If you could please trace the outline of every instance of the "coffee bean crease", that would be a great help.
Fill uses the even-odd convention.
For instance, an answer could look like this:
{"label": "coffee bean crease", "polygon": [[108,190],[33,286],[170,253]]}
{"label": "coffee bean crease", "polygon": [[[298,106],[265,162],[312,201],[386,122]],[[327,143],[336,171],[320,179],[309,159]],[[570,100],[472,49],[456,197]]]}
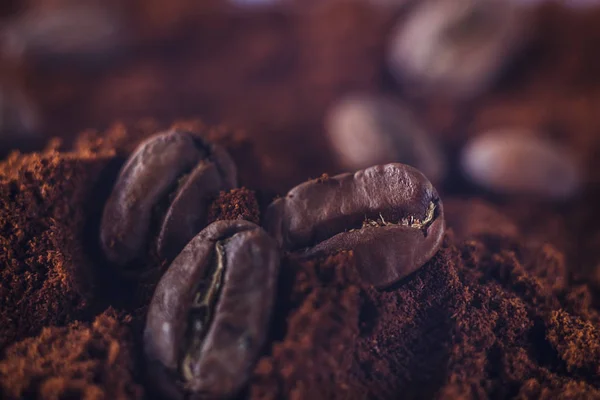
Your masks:
{"label": "coffee bean crease", "polygon": [[[152,137],[141,143],[129,158],[121,170],[111,194],[104,208],[101,224],[100,235],[101,246],[107,259],[125,271],[132,262],[140,258],[155,236],[157,253],[166,260],[172,260],[192,237],[205,226],[210,202],[220,191],[234,188],[237,184],[237,174],[235,165],[225,150],[219,146],[208,142],[189,132],[173,130]],[[156,225],[158,234],[151,234]]]}
{"label": "coffee bean crease", "polygon": [[144,347],[151,377],[163,394],[176,398],[194,397],[207,398],[223,398],[235,395],[245,384],[267,336],[268,324],[273,306],[279,261],[279,252],[276,242],[261,228],[249,221],[218,221],[210,225],[192,239],[176,258],[159,282],[149,308],[144,335]]}
{"label": "coffee bean crease", "polygon": [[265,226],[285,250],[295,252],[305,256],[317,256],[343,250],[353,250],[359,272],[364,280],[378,287],[385,287],[413,272],[427,262],[438,251],[445,228],[442,203],[435,189],[423,174],[414,168],[403,164],[393,163],[368,168],[352,174],[343,174],[328,178],[322,178],[306,182],[295,187],[284,197],[276,200],[268,207],[265,217]]}

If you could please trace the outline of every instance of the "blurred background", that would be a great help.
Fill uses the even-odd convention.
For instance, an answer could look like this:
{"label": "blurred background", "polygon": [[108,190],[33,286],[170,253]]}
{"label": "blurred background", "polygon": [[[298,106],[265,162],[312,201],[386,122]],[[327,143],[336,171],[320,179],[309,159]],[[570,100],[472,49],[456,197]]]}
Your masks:
{"label": "blurred background", "polygon": [[[180,118],[199,118],[208,123],[222,123],[246,130],[264,156],[262,162],[276,191],[320,173],[355,169],[382,161],[402,161],[416,165],[434,181],[440,182],[461,167],[476,181],[493,179],[468,170],[482,167],[478,160],[494,158],[496,144],[484,146],[485,157],[461,154],[469,138],[490,131],[518,130],[520,135],[550,140],[552,144],[525,144],[546,153],[570,154],[568,161],[558,160],[535,176],[565,173],[566,188],[553,190],[551,196],[571,195],[582,179],[595,181],[593,172],[583,178],[580,171],[591,171],[599,145],[600,8],[594,1],[488,0],[302,0],[171,0],[5,0],[0,3],[0,152],[41,149],[50,137],[60,137],[68,144],[83,129],[105,130],[117,120],[132,125],[151,117],[163,125]],[[445,185],[450,192],[461,184]]]}

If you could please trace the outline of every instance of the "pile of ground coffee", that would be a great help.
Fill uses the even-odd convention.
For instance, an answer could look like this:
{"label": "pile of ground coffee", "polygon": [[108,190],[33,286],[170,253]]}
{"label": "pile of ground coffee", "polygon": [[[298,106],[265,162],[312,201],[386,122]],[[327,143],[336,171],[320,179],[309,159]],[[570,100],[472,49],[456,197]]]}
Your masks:
{"label": "pile of ground coffee", "polygon": [[[289,254],[282,261],[269,340],[241,398],[488,398],[594,398],[600,396],[598,290],[600,283],[598,268],[598,162],[593,155],[600,147],[595,106],[598,99],[595,52],[597,13],[571,15],[550,5],[539,13],[537,47],[525,67],[517,68],[510,83],[480,100],[465,122],[461,109],[431,100],[420,111],[452,156],[465,141],[485,128],[506,124],[540,128],[582,157],[587,173],[583,195],[564,204],[486,194],[467,184],[455,170],[438,190],[444,202],[448,228],[440,252],[419,271],[382,291],[360,281],[350,252],[305,262]],[[104,132],[84,131],[69,145],[51,141],[46,152],[10,155],[0,166],[0,398],[147,398],[156,395],[148,387],[141,346],[146,310],[156,282],[133,283],[120,278],[103,258],[97,241],[101,214],[121,164],[141,140],[168,127],[162,122],[143,120],[138,123],[116,124]],[[207,85],[203,96],[216,99],[209,120],[237,114],[249,133],[189,121],[178,125],[198,131],[230,152],[238,168],[241,189],[221,193],[210,207],[209,221],[239,218],[261,223],[264,210],[274,196],[321,172],[337,172],[318,127],[324,108],[338,93],[357,88],[372,88],[387,80],[372,63],[357,61],[381,48],[384,17],[350,2],[324,11],[311,25],[287,25],[289,17],[270,15],[247,23],[254,35],[273,39],[266,48],[253,48],[255,65],[265,67],[274,57],[282,62],[260,90],[243,79],[222,82],[232,90]],[[60,119],[77,108],[91,126],[125,115],[139,118],[139,109],[115,111],[116,103],[108,91],[76,106],[97,82],[83,84],[83,80],[54,84],[54,96],[53,134],[59,133]],[[294,43],[301,53],[317,43],[318,63],[297,67],[299,61],[284,57],[287,43]],[[348,52],[335,59],[337,44],[347,41],[347,32],[360,37],[360,27],[370,32]],[[149,98],[160,121],[172,117],[168,99]],[[207,66],[233,60],[231,53],[216,51]],[[259,104],[240,111],[253,95],[273,111],[259,111]],[[148,86],[129,87],[141,106]],[[141,69],[130,64],[116,75],[128,76]],[[303,87],[296,98],[281,88]],[[118,76],[106,76],[104,81],[120,86]],[[144,261],[162,269],[152,253]],[[246,71],[254,81],[264,70]],[[175,66],[160,66],[155,69],[163,74]],[[65,129],[84,124],[74,118]],[[84,90],[59,91],[61,85]],[[228,43],[237,43],[234,35],[222,39]],[[161,79],[158,86],[170,86]]]}
{"label": "pile of ground coffee", "polygon": [[[432,260],[412,276],[381,292],[358,280],[350,253],[303,263],[289,256],[283,262],[269,343],[252,376],[247,395],[253,398],[297,397],[342,398],[394,398],[400,392],[412,397],[498,396],[553,397],[560,395],[594,395],[598,384],[598,316],[589,286],[573,280],[573,265],[565,260],[571,243],[567,218],[556,215],[537,225],[552,224],[562,238],[545,235],[527,225],[539,215],[519,216],[510,202],[501,207],[482,200],[447,200],[448,229],[442,249]],[[130,142],[153,133],[157,126],[150,124],[138,129],[118,126],[103,135],[85,134],[74,152],[56,152],[12,157],[3,164],[3,266],[3,341],[5,356],[0,365],[2,394],[11,399],[36,393],[48,397],[48,386],[65,396],[76,389],[109,391],[120,386],[128,396],[138,394],[144,383],[144,359],[128,349],[139,348],[147,303],[144,289],[118,279],[108,264],[100,261],[96,236],[99,213],[117,172],[118,154],[132,148]],[[92,329],[107,329],[112,342],[107,360],[94,353],[78,356],[107,369],[105,363],[115,363],[127,372],[99,378],[94,374],[78,374],[79,365],[59,361],[72,351],[59,344],[65,333],[77,353],[90,340],[85,327],[74,320],[91,320],[110,305],[131,314],[134,322],[120,325],[121,319],[97,318]],[[221,194],[211,207],[211,219],[258,219],[257,197],[247,188]],[[44,368],[14,372],[15,365],[42,363],[49,359]],[[214,137],[232,150],[244,143],[243,137],[234,142]],[[548,206],[539,206],[540,215],[551,215]],[[70,198],[67,210],[59,206],[64,198]],[[36,352],[24,350],[39,342]],[[51,325],[68,326],[64,328],[41,329]],[[231,152],[255,157],[239,150]],[[55,379],[65,383],[53,387]]]}

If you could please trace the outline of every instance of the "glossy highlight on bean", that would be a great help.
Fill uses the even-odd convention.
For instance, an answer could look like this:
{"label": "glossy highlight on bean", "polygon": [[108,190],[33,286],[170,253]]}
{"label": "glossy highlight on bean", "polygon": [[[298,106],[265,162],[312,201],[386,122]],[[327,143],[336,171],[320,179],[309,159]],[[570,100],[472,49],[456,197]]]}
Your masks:
{"label": "glossy highlight on bean", "polygon": [[208,204],[220,191],[234,188],[237,184],[237,174],[235,165],[224,149],[189,132],[172,130],[152,137],[138,146],[121,170],[111,194],[104,208],[100,232],[101,246],[108,260],[124,269],[141,255],[152,238],[150,231],[153,221],[157,220],[159,226],[156,241],[157,252],[164,259],[171,260],[178,254],[188,241],[206,225]]}
{"label": "glossy highlight on bean", "polygon": [[225,398],[233,396],[243,388],[266,339],[271,311],[273,306],[280,256],[276,242],[260,227],[248,221],[216,221],[194,237],[175,259],[159,282],[149,307],[144,335],[144,347],[151,379],[161,392],[170,398]]}
{"label": "glossy highlight on bean", "polygon": [[435,189],[422,173],[407,165],[395,163],[366,168],[353,174],[346,174],[309,181],[294,188],[284,197],[276,200],[266,209],[265,224],[267,231],[272,234],[284,249],[308,256],[313,256],[345,250],[353,251],[359,273],[364,280],[380,288],[388,286],[418,269],[435,255],[440,246],[445,228],[442,202]]}

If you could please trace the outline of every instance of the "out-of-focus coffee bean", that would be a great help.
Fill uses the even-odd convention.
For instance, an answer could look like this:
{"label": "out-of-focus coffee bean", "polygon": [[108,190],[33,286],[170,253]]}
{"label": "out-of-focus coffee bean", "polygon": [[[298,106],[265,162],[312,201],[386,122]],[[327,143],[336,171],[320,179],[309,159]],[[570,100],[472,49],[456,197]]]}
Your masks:
{"label": "out-of-focus coffee bean", "polygon": [[577,193],[581,183],[581,172],[576,161],[567,150],[551,142],[535,136],[531,132],[524,130],[494,130],[474,138],[463,149],[461,157],[461,165],[464,173],[471,181],[484,188],[499,193],[521,195],[533,195],[553,199],[564,199],[572,196]]}
{"label": "out-of-focus coffee bean", "polygon": [[102,59],[115,53],[125,44],[126,39],[124,23],[117,13],[107,8],[88,4],[70,4],[64,6],[41,10],[32,10],[21,14],[4,24],[0,29],[0,52],[5,59],[30,59],[39,62],[60,62],[66,58],[70,62],[85,62]]}
{"label": "out-of-focus coffee bean", "polygon": [[445,159],[439,145],[406,107],[390,98],[366,95],[352,95],[342,99],[331,108],[326,118],[326,129],[328,138],[340,164],[345,168],[352,171],[375,165],[398,162],[414,166],[422,172],[435,184],[440,182],[445,172]]}
{"label": "out-of-focus coffee bean", "polygon": [[394,76],[417,94],[442,94],[449,97],[465,99],[475,96],[488,88],[511,57],[526,41],[525,18],[521,10],[514,2],[502,0],[434,0],[421,2],[401,24],[392,33],[389,44],[388,57],[389,68]]}

